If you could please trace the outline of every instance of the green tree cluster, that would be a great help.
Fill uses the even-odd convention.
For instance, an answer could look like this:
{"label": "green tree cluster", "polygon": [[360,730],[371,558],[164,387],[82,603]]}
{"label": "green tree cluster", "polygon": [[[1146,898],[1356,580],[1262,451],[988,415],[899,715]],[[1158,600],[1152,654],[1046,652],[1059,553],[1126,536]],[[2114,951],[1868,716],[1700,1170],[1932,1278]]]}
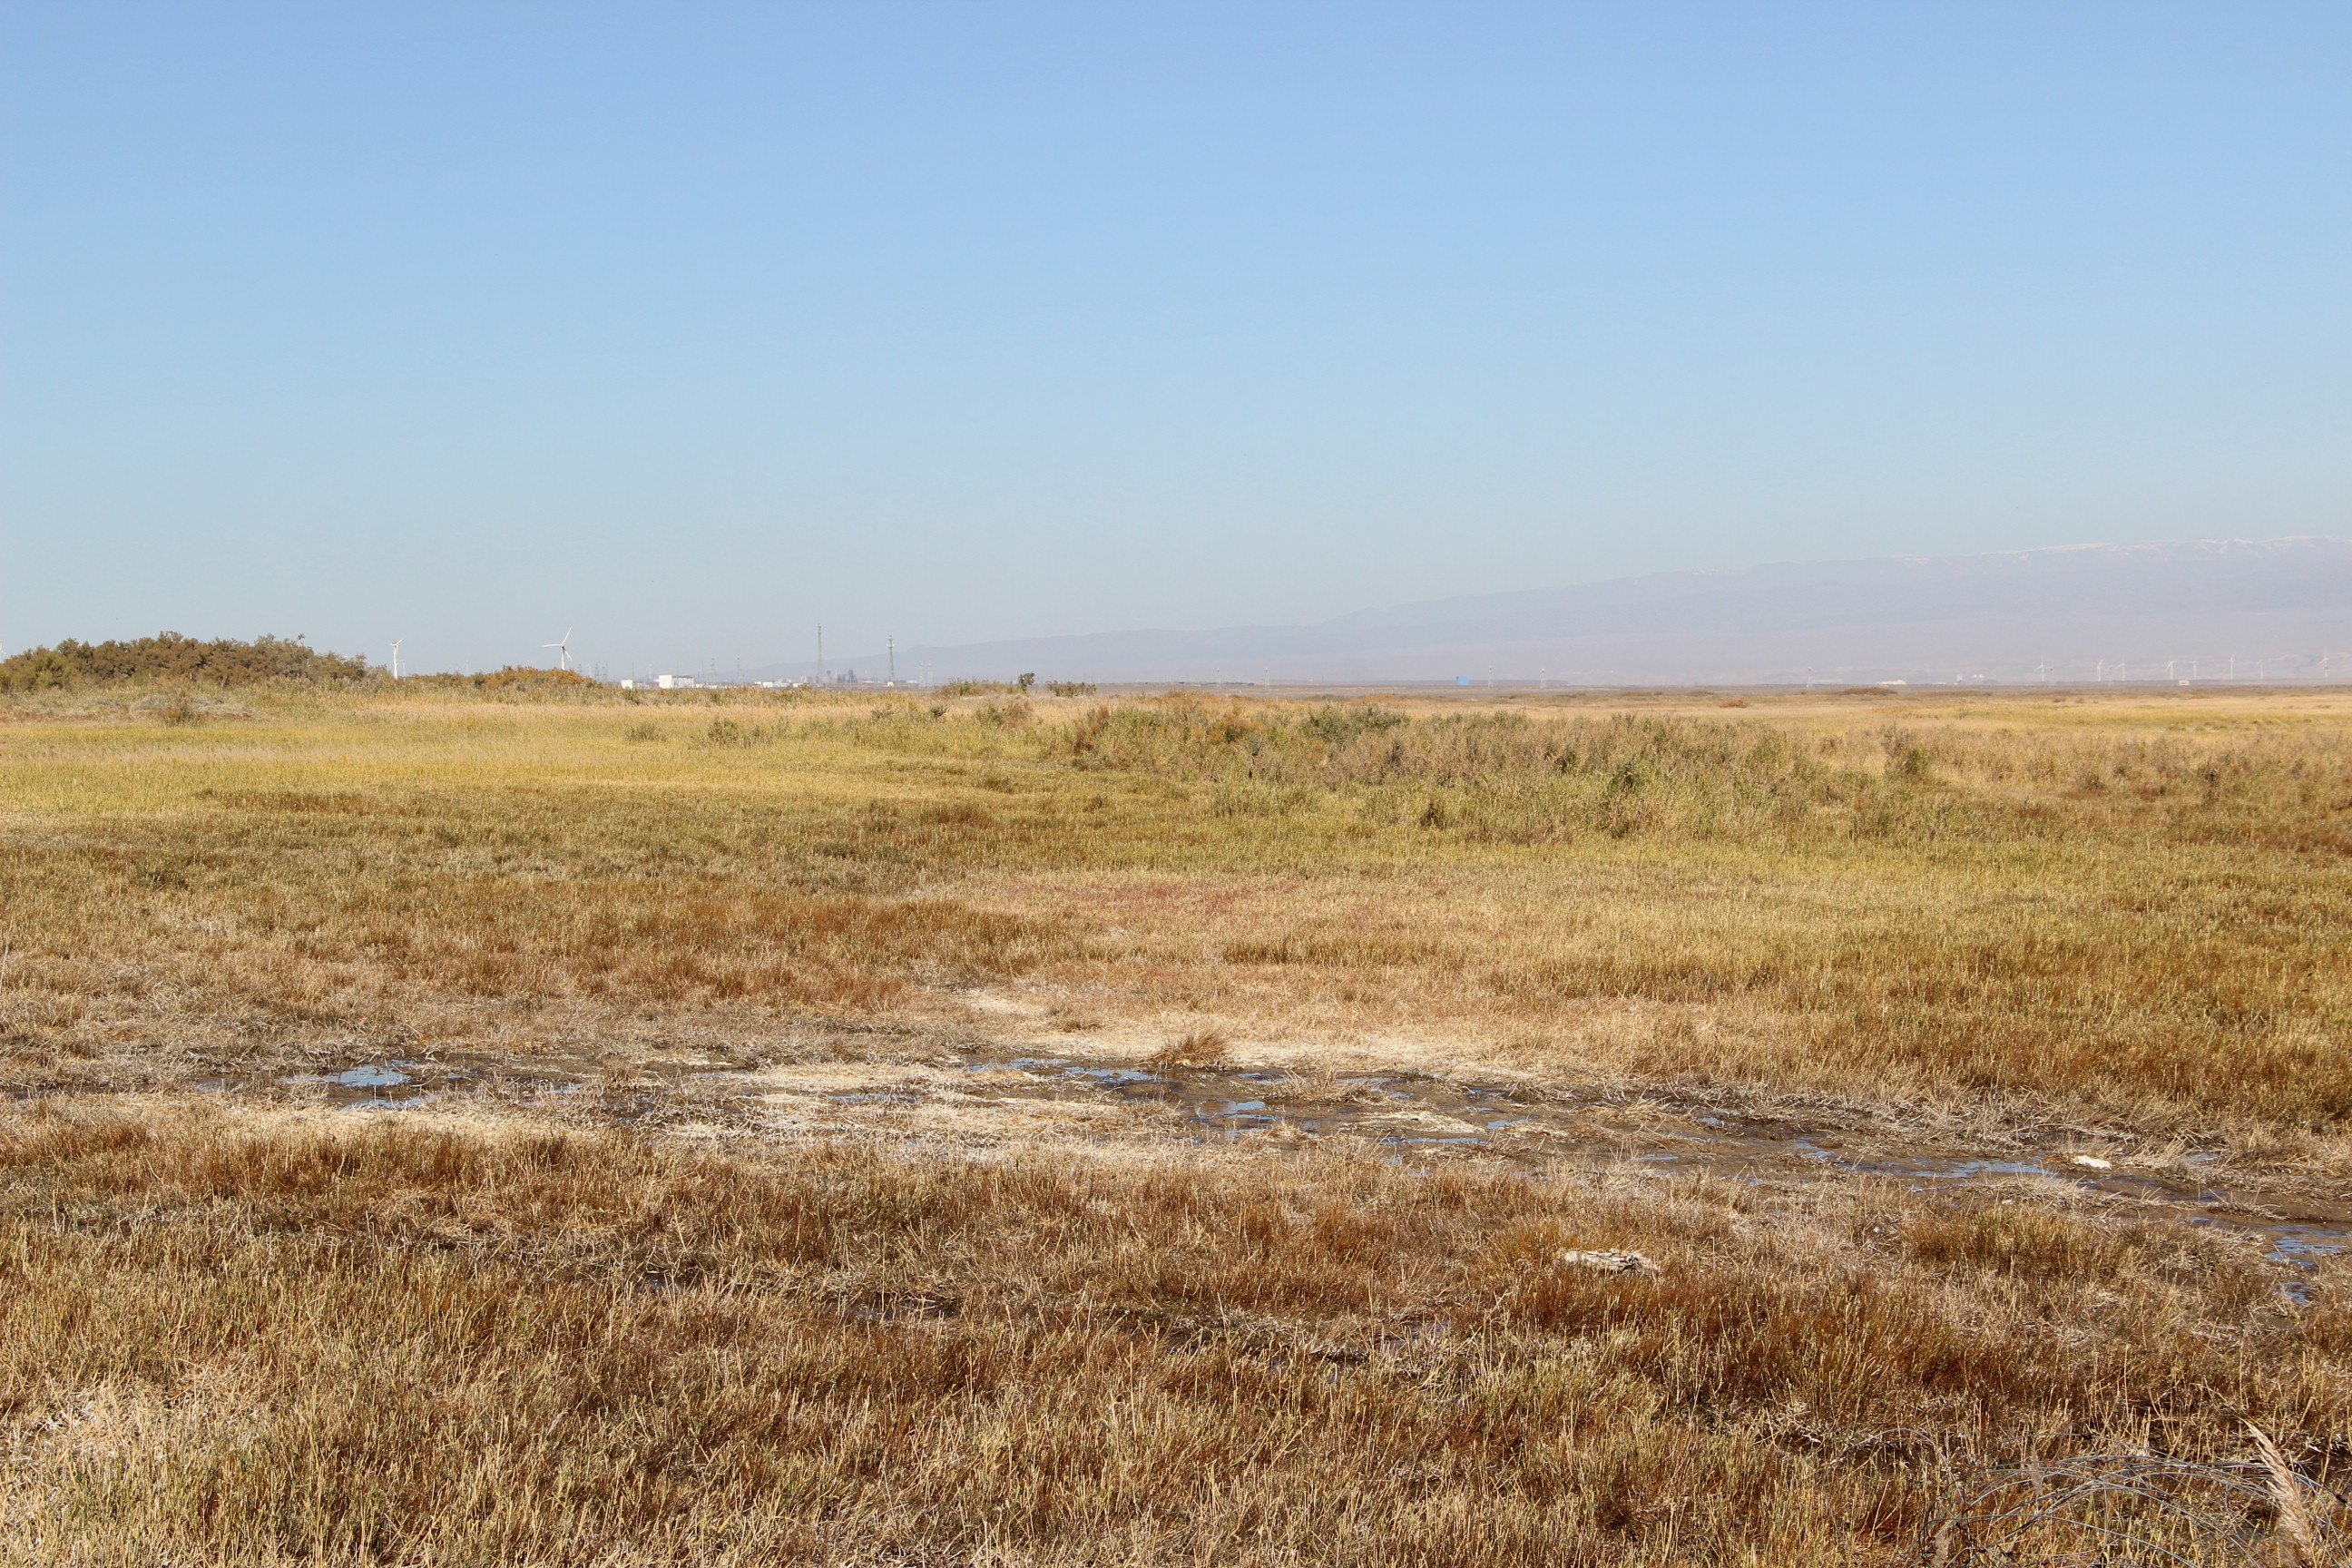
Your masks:
{"label": "green tree cluster", "polygon": [[64,687],[151,682],[230,687],[282,680],[349,685],[372,675],[365,658],[315,651],[300,637],[287,639],[265,635],[249,642],[228,639],[202,640],[166,631],[157,637],[90,644],[69,639],[0,659],[0,691],[28,691]]}

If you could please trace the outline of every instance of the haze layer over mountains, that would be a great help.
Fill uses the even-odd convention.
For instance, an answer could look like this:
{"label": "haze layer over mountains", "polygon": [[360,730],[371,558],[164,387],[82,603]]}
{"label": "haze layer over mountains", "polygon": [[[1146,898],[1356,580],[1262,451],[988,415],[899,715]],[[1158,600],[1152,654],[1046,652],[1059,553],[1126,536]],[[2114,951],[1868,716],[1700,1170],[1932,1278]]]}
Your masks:
{"label": "haze layer over mountains", "polygon": [[[1900,557],[1664,574],[1564,587],[1434,600],[1360,612],[1314,625],[1095,633],[943,647],[901,647],[895,656],[899,677],[1005,679],[1026,669],[1051,680],[1376,683],[1459,680],[1584,684],[2083,680],[2101,679],[2303,679],[2352,674],[2352,539],[2304,537],[2088,545],[1939,558]],[[877,650],[830,663],[878,677],[885,659]],[[814,665],[787,664],[757,674],[805,678]]]}

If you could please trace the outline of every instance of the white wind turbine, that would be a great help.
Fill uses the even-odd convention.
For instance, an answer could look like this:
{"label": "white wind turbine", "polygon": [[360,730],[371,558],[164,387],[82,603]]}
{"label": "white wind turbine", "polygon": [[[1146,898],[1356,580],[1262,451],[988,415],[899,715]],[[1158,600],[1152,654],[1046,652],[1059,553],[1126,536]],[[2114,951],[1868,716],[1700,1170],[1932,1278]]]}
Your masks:
{"label": "white wind turbine", "polygon": [[560,643],[542,645],[543,647],[553,648],[559,650],[559,661],[560,668],[568,671],[568,645],[572,628],[568,628]]}
{"label": "white wind turbine", "polygon": [[399,660],[402,639],[394,639],[391,644],[391,675],[395,681],[400,678]]}

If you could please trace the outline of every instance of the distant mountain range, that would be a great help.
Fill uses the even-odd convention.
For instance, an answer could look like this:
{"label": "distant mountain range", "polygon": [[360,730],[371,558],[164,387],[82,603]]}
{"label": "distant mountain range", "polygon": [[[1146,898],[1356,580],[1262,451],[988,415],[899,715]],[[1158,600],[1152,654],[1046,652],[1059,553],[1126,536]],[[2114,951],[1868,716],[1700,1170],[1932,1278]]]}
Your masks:
{"label": "distant mountain range", "polygon": [[[1901,557],[1663,574],[1557,588],[1441,599],[1357,613],[1313,625],[1096,633],[897,651],[900,673],[997,679],[1033,670],[1044,680],[1383,683],[1458,680],[1599,684],[2020,680],[2164,678],[2302,679],[2352,677],[2352,539],[2302,537],[2086,545],[1939,558]],[[884,659],[869,654],[832,665],[878,675]],[[806,678],[814,666],[794,664],[759,672],[763,679]]]}

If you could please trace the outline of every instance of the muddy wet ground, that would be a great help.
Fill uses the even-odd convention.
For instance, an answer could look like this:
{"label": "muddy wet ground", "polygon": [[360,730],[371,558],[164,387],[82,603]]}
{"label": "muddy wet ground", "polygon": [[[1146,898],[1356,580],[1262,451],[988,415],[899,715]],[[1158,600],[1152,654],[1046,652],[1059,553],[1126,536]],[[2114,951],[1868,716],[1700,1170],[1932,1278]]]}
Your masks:
{"label": "muddy wet ground", "polygon": [[2026,1201],[2210,1226],[2258,1241],[2273,1262],[2304,1268],[2352,1242],[2352,1195],[2217,1167],[2210,1154],[2073,1135],[2041,1147],[1989,1148],[1874,1122],[1868,1116],[1753,1105],[1727,1093],[1717,1102],[1508,1080],[1242,1065],[1176,1065],[1035,1051],[1034,1045],[963,1040],[951,1044],[900,1038],[833,1043],[827,1055],[769,1063],[691,1052],[646,1060],[524,1062],[430,1055],[328,1064],[258,1080],[208,1079],[198,1087],[234,1096],[366,1112],[506,1109],[577,1121],[646,1125],[690,1137],[772,1140],[853,1137],[972,1151],[1047,1144],[1116,1151],[1172,1142],[1275,1151],[1338,1142],[1374,1146],[1402,1163],[1478,1159],[1538,1172],[1562,1166],[1657,1178],[1704,1173],[1790,1197],[1822,1182],[1874,1179],[1991,1201]]}

